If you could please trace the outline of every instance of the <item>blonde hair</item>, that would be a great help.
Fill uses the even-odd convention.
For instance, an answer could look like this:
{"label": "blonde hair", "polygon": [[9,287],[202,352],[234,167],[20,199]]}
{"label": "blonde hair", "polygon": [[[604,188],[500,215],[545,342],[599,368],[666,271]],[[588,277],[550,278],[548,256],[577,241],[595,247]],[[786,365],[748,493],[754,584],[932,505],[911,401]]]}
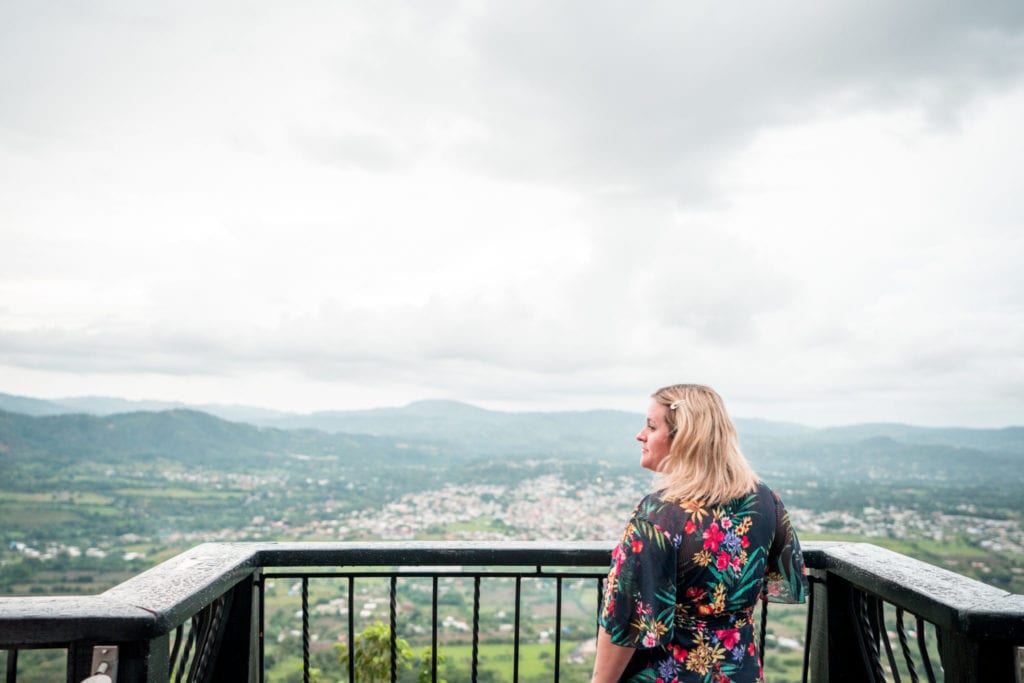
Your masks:
{"label": "blonde hair", "polygon": [[668,454],[660,464],[657,488],[665,499],[675,501],[700,500],[710,504],[724,503],[753,491],[758,483],[758,477],[740,450],[738,434],[720,396],[710,386],[678,384],[661,388],[652,394],[652,398],[666,407],[666,424],[673,435]]}

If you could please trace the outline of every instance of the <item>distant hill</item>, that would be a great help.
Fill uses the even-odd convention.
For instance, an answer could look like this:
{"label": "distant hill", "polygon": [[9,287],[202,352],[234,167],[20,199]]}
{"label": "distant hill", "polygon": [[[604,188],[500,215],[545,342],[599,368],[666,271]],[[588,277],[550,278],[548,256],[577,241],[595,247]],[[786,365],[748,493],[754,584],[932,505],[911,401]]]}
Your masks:
{"label": "distant hill", "polygon": [[4,411],[36,416],[78,413],[101,416],[143,411],[154,412],[181,409],[189,409],[207,413],[230,421],[249,422],[286,417],[289,413],[262,408],[236,405],[204,404],[190,405],[185,403],[147,400],[130,400],[121,398],[94,396],[62,398],[58,399],[38,399],[0,393],[0,411]]}
{"label": "distant hill", "polygon": [[527,457],[578,457],[582,456],[617,459],[636,450],[632,437],[640,429],[642,415],[619,411],[604,410],[569,412],[525,412],[519,413],[492,411],[453,401],[418,401],[402,407],[365,410],[321,412],[262,421],[258,423],[285,429],[310,428],[332,433],[359,433],[396,438],[425,439],[450,445],[455,451],[482,456],[513,455]]}
{"label": "distant hill", "polygon": [[73,411],[67,407],[54,401],[48,400],[24,397],[0,393],[0,411],[16,413],[33,416],[66,414]]}
{"label": "distant hill", "polygon": [[[222,417],[186,408],[161,409],[162,404],[93,397],[47,401],[0,394],[0,436],[0,448],[17,455],[34,454],[63,463],[71,459],[104,459],[109,462],[142,457],[159,457],[219,466],[268,465],[282,452],[305,452],[340,456],[352,452],[376,455],[400,447],[399,460],[431,458],[440,464],[450,459],[488,458],[602,460],[613,463],[635,464],[639,447],[633,438],[644,422],[641,414],[610,410],[512,413],[488,410],[455,401],[418,401],[402,407],[289,415],[240,407],[221,407]],[[776,436],[805,433],[809,428],[781,423],[740,420],[740,428],[754,433]],[[119,408],[137,408],[148,404],[158,409],[111,413]],[[220,419],[241,414],[243,421]]]}
{"label": "distant hill", "polygon": [[238,470],[294,466],[295,457],[363,460],[370,455],[397,461],[424,461],[438,456],[437,450],[425,442],[412,446],[389,439],[366,435],[330,434],[312,430],[282,430],[226,421],[201,412],[180,409],[171,411],[126,413],[110,416],[96,416],[80,414],[30,416],[0,411],[0,465],[32,463],[60,467],[80,462],[119,463],[162,459],[189,465]]}
{"label": "distant hill", "polygon": [[1024,452],[1024,427],[1010,427],[997,429],[943,428],[927,428],[895,423],[875,423],[836,427],[817,430],[810,435],[814,440],[843,442],[853,439],[861,440],[883,438],[904,444],[930,444],[1011,452]]}
{"label": "distant hill", "polygon": [[[0,432],[0,461],[37,457],[44,462],[65,463],[77,459],[114,461],[158,457],[219,467],[269,466],[290,454],[351,458],[386,457],[398,462],[445,462],[472,459],[562,459],[636,465],[639,448],[633,439],[643,422],[642,414],[610,410],[514,413],[488,410],[456,401],[419,401],[400,407],[294,414],[237,406],[207,406],[205,411],[184,408],[139,410],[141,405],[161,407],[166,404],[94,397],[50,401],[0,394]],[[1024,428],[987,429],[927,428],[896,424],[869,424],[818,429],[796,424],[737,418],[743,449],[760,472],[804,473],[810,478],[838,478],[915,476],[914,471],[928,472],[930,476],[974,480],[980,477],[1024,483]],[[132,412],[108,412],[131,407]]]}
{"label": "distant hill", "polygon": [[[346,433],[407,438],[425,438],[485,454],[506,453],[545,455],[553,450],[561,454],[570,451],[593,453],[597,451],[609,456],[622,452],[623,444],[631,454],[634,450],[633,437],[642,425],[643,415],[638,412],[607,410],[514,413],[488,410],[462,402],[446,400],[422,400],[404,406],[346,411],[324,411],[305,414],[284,412],[248,406],[212,404],[186,404],[155,401],[136,401],[107,397],[81,397],[44,400],[0,393],[0,410],[34,416],[80,413],[103,416],[129,412],[189,409],[204,412],[226,420],[282,429],[315,429],[330,433]],[[797,424],[739,417],[735,422],[741,435],[788,437],[815,432],[813,428]],[[582,439],[587,445],[576,447],[570,442],[573,438]]]}

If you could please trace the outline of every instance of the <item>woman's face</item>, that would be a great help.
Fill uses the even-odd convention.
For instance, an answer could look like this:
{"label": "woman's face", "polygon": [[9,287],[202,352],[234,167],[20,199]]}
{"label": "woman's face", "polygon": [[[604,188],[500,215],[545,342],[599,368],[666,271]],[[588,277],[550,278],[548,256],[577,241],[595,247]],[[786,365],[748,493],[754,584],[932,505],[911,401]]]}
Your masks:
{"label": "woman's face", "polygon": [[672,439],[669,428],[666,422],[667,407],[653,399],[648,410],[644,427],[635,438],[642,443],[640,466],[658,472],[662,462],[668,454]]}

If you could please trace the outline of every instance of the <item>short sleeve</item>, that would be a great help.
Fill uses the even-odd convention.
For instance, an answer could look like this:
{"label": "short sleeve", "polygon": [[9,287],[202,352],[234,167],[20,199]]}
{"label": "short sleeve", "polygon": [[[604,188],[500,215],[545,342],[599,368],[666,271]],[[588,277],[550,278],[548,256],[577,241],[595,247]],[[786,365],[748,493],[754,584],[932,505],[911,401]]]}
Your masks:
{"label": "short sleeve", "polygon": [[599,623],[609,634],[614,644],[639,649],[653,648],[671,642],[675,613],[677,552],[663,529],[652,521],[645,511],[645,500],[638,505],[625,529],[622,539],[613,551],[611,565],[604,591]]}
{"label": "short sleeve", "polygon": [[801,548],[787,511],[778,495],[772,492],[775,504],[775,535],[768,556],[763,597],[768,601],[782,603],[802,603],[806,601],[807,584],[806,571]]}

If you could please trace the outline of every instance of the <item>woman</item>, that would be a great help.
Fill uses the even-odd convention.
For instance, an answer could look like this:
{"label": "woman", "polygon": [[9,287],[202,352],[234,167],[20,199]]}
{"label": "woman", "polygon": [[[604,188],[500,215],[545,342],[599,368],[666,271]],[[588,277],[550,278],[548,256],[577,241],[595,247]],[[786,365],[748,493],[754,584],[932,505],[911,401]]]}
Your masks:
{"label": "woman", "polygon": [[616,681],[752,683],[764,680],[753,625],[753,609],[759,597],[778,602],[804,602],[807,583],[800,546],[781,501],[755,474],[739,449],[737,433],[718,394],[708,386],[673,385],[654,392],[643,430],[636,437],[641,443],[641,466],[660,474],[655,490],[639,502],[613,555],[599,618],[600,625],[593,683]]}

